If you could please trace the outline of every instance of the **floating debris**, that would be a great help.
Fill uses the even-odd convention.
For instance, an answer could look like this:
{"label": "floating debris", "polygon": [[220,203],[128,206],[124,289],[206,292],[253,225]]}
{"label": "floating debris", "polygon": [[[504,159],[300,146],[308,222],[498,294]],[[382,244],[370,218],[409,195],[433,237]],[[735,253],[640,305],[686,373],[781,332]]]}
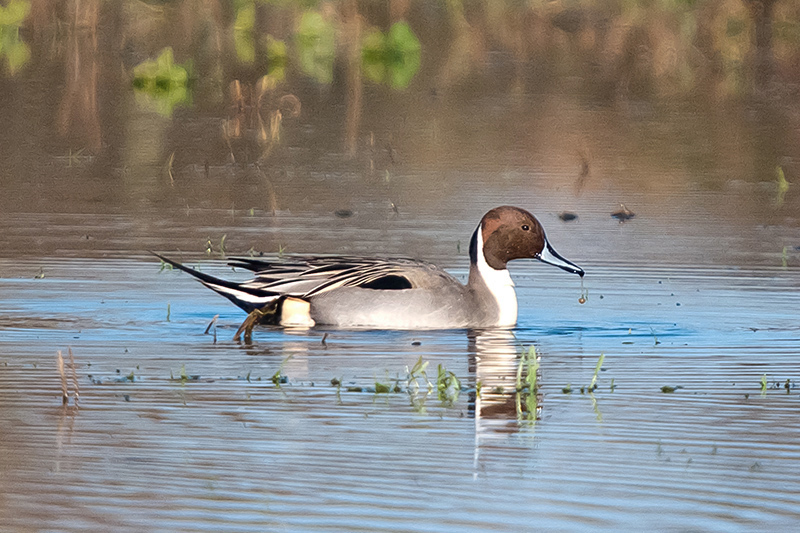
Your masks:
{"label": "floating debris", "polygon": [[341,218],[348,218],[352,217],[354,213],[352,210],[346,209],[339,209],[334,212],[334,213],[336,217]]}
{"label": "floating debris", "polygon": [[623,204],[620,204],[620,210],[611,214],[611,217],[615,218],[622,223],[635,217],[636,215]]}
{"label": "floating debris", "polygon": [[578,219],[578,215],[573,212],[566,211],[559,213],[558,218],[559,216],[559,219],[565,222],[570,222]]}
{"label": "floating debris", "polygon": [[580,296],[578,300],[579,304],[585,304],[588,299],[588,289],[585,288],[584,283],[584,279],[582,276],[580,281],[581,285],[581,292]]}

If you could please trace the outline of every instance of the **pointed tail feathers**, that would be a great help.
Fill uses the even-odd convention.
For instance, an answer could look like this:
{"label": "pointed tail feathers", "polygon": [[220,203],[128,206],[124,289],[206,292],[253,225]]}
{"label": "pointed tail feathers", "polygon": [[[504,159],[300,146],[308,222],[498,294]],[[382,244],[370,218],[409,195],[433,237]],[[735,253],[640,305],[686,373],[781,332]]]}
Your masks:
{"label": "pointed tail feathers", "polygon": [[280,297],[280,293],[249,287],[244,287],[242,284],[221,279],[184,265],[152,251],[151,253],[166,263],[189,274],[209,288],[221,295],[226,297],[236,305],[248,313],[261,308]]}

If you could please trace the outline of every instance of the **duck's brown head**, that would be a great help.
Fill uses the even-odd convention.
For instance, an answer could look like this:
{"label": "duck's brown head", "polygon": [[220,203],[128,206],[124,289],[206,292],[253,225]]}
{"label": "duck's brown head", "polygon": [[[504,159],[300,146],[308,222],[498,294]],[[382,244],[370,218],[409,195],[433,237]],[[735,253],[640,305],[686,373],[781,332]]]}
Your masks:
{"label": "duck's brown head", "polygon": [[479,248],[486,263],[495,270],[505,270],[508,261],[525,258],[533,258],[583,276],[584,272],[581,268],[560,256],[552,247],[547,240],[544,230],[538,220],[526,210],[511,206],[501,206],[491,210],[484,215],[473,236],[470,248],[471,261],[477,265]]}

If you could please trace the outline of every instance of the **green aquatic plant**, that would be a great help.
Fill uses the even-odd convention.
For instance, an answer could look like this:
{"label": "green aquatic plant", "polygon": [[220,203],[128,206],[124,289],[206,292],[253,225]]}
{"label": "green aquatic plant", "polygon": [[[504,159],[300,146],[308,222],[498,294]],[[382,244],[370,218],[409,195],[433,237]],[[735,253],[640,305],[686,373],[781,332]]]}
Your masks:
{"label": "green aquatic plant", "polygon": [[767,388],[767,375],[763,374],[760,381],[760,389],[761,395],[762,397],[766,396]]}
{"label": "green aquatic plant", "polygon": [[446,405],[453,405],[457,399],[462,388],[460,380],[457,377],[453,372],[448,370],[440,363],[438,367],[436,386],[439,400]]}
{"label": "green aquatic plant", "polygon": [[[409,397],[412,408],[418,413],[423,414],[426,412],[425,403],[427,397],[433,389],[433,385],[429,380],[426,372],[429,362],[423,360],[421,355],[415,364],[410,370],[406,366],[406,391]],[[424,386],[425,392],[420,391]]]}
{"label": "green aquatic plant", "polygon": [[278,369],[275,373],[271,378],[271,380],[276,386],[280,386],[280,384],[284,384],[288,382],[288,377],[283,374],[283,368],[288,361],[293,357],[293,355],[289,355],[282,361]]}
{"label": "green aquatic plant", "polygon": [[420,390],[419,381],[422,380],[423,385],[427,385],[428,390],[432,389],[432,385],[428,379],[426,372],[429,362],[423,360],[422,356],[420,356],[414,366],[409,371],[406,366],[407,376],[407,388],[409,389]]}
{"label": "green aquatic plant", "polygon": [[519,393],[525,391],[529,393],[534,393],[538,391],[537,379],[537,375],[539,367],[539,363],[535,347],[532,345],[526,350],[523,348],[517,369],[516,380],[516,391]]}
{"label": "green aquatic plant", "polygon": [[538,379],[539,363],[536,351],[535,346],[531,345],[527,350],[523,347],[520,356],[520,360],[517,368],[516,383],[516,392],[515,401],[517,417],[520,422],[524,421],[536,423],[538,415]]}
{"label": "green aquatic plant", "polygon": [[587,388],[588,392],[593,392],[597,387],[598,375],[601,369],[604,358],[604,354],[601,354],[596,365],[596,367],[590,384]]}
{"label": "green aquatic plant", "polygon": [[393,391],[391,384],[387,383],[383,383],[376,381],[375,384],[375,394],[387,394]]}
{"label": "green aquatic plant", "polygon": [[[189,378],[186,372],[185,365],[186,364],[182,364],[182,365],[179,372],[179,376],[177,380],[182,382],[182,383],[186,382]],[[172,370],[170,370],[170,381],[176,381],[176,379],[173,374]]]}
{"label": "green aquatic plant", "polygon": [[147,60],[136,66],[133,71],[133,86],[136,92],[137,100],[164,116],[170,117],[177,105],[188,103],[190,96],[188,85],[189,81],[189,67],[175,63],[172,48],[168,47],[163,49],[158,57],[154,60]]}
{"label": "green aquatic plant", "polygon": [[5,6],[0,5],[0,58],[5,58],[6,69],[12,76],[22,69],[29,60],[31,53],[29,46],[20,39],[20,28],[27,18],[31,9],[31,2],[27,0],[9,0]]}
{"label": "green aquatic plant", "polygon": [[406,89],[420,68],[421,46],[419,41],[407,22],[401,21],[393,24],[386,34],[375,28],[365,36],[362,45],[362,65],[365,76],[376,83],[385,83],[395,89]]}

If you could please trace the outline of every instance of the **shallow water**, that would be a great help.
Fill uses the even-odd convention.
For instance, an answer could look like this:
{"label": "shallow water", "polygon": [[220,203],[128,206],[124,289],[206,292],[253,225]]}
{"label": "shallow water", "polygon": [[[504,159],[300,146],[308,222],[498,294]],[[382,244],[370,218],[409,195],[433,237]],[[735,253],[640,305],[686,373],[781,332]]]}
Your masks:
{"label": "shallow water", "polygon": [[[800,521],[800,429],[796,423],[800,402],[800,164],[800,119],[792,102],[733,93],[711,98],[699,80],[683,93],[632,95],[620,80],[612,97],[598,97],[594,70],[570,72],[581,42],[546,33],[561,60],[505,47],[519,17],[515,9],[485,10],[485,27],[467,10],[475,42],[467,47],[458,32],[440,32],[447,11],[436,3],[411,3],[407,15],[422,44],[422,67],[407,89],[351,80],[338,57],[332,82],[318,83],[290,67],[263,109],[232,98],[227,85],[236,79],[252,88],[261,72],[237,59],[238,50],[181,42],[189,34],[226,43],[235,18],[217,17],[211,3],[86,3],[83,23],[45,19],[38,9],[20,35],[32,48],[29,65],[12,76],[4,66],[0,109],[0,515],[2,531],[572,531],[579,529],[685,531],[792,530]],[[148,250],[162,252],[225,278],[243,279],[224,264],[224,257],[257,253],[389,254],[425,258],[466,279],[468,239],[483,212],[499,204],[516,204],[537,214],[557,251],[586,270],[584,305],[578,277],[530,260],[511,264],[520,304],[519,325],[511,331],[376,331],[255,329],[252,345],[232,341],[244,314],[179,271],[164,271]],[[193,98],[164,113],[142,104],[127,77],[140,58],[153,58],[167,44],[176,48],[176,61],[194,60],[198,72]],[[270,118],[277,95],[292,95],[303,104],[300,116],[284,115],[277,140],[259,141],[258,120]],[[270,35],[291,34],[300,11],[258,3]],[[537,394],[515,394],[521,354],[534,347],[538,357]],[[477,43],[494,49],[467,65],[457,52]],[[65,356],[69,404],[64,407],[56,352]],[[438,366],[461,382],[439,394]],[[622,203],[637,215],[623,224],[610,216]],[[776,42],[776,60],[790,73],[786,43]],[[361,15],[372,25],[384,15],[375,6]],[[177,31],[164,38],[163,23],[176,22]],[[420,359],[427,374],[408,375]],[[564,211],[577,213],[577,221],[561,222]],[[77,87],[70,74],[88,68]],[[595,390],[589,391],[601,355]]]}
{"label": "shallow water", "polygon": [[[3,521],[9,528],[140,530],[363,530],[418,531],[562,529],[574,527],[745,530],[790,526],[800,520],[800,485],[791,474],[800,462],[797,424],[798,282],[796,270],[777,268],[640,268],[620,275],[620,264],[586,263],[589,301],[579,305],[577,280],[541,265],[525,264],[515,270],[521,305],[520,323],[513,336],[490,332],[438,331],[421,332],[327,331],[301,331],[257,330],[253,346],[230,341],[242,313],[178,272],[158,272],[157,262],[137,260],[60,260],[45,262],[45,279],[29,278],[42,261],[3,262],[3,314],[0,318],[0,402],[2,415]],[[407,369],[420,357],[430,362],[429,376],[440,363],[460,377],[464,389],[450,405],[422,386],[419,394],[371,392],[377,382],[406,386]],[[538,420],[517,409],[514,390],[520,347],[534,344],[540,357]],[[54,353],[69,346],[75,354],[80,395],[78,406],[62,407]],[[606,354],[596,391],[585,393],[600,354]],[[203,333],[210,318],[220,313],[216,335]],[[279,370],[289,381],[275,385],[270,378]],[[768,376],[768,390],[760,393],[760,376]],[[475,399],[475,381],[483,383],[482,395]],[[673,394],[660,392],[664,385],[679,387]],[[453,271],[464,273],[463,260]]]}

